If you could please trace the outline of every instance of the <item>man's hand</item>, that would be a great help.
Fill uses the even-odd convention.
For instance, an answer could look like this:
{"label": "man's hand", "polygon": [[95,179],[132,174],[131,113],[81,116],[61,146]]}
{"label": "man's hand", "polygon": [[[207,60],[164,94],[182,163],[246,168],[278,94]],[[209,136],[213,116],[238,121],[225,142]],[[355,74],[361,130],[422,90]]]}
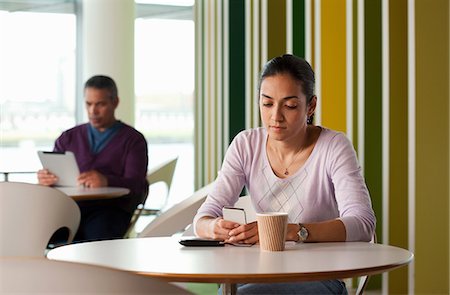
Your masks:
{"label": "man's hand", "polygon": [[102,174],[95,170],[89,170],[91,171],[84,172],[79,175],[78,179],[78,183],[83,186],[91,188],[104,187],[108,186],[108,181],[106,177]]}
{"label": "man's hand", "polygon": [[58,177],[52,173],[47,169],[42,169],[37,172],[38,182],[38,183],[42,185],[49,186],[53,185],[58,181]]}

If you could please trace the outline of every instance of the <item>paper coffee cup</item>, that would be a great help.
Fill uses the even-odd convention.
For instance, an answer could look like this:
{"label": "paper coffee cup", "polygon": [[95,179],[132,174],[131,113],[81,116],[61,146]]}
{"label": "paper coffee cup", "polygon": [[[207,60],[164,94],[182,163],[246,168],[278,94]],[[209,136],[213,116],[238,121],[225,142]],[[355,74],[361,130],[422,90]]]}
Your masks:
{"label": "paper coffee cup", "polygon": [[257,221],[259,237],[260,249],[268,251],[283,251],[285,247],[285,243],[287,228],[288,214],[283,212],[268,212],[264,213],[257,213]]}

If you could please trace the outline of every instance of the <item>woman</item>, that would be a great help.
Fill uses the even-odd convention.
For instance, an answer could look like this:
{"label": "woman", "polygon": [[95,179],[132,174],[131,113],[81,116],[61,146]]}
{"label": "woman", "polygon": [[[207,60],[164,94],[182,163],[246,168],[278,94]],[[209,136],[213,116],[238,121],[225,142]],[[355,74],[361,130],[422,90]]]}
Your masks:
{"label": "woman", "polygon": [[[371,200],[352,145],[344,134],[312,124],[317,98],[314,94],[315,75],[309,64],[304,60],[292,55],[284,55],[270,60],[264,67],[260,77],[259,100],[261,118],[264,127],[247,130],[238,134],[229,147],[213,190],[194,218],[195,232],[199,237],[217,239],[235,243],[258,243],[258,233],[256,223],[241,225],[222,219],[222,206],[233,206],[245,185],[249,193],[256,212],[278,211],[289,212],[289,221],[286,240],[301,242],[370,241],[375,228],[375,217],[371,205]],[[313,294],[346,294],[345,284],[337,280],[331,281],[272,284],[242,284],[238,289],[238,294],[262,293]]]}

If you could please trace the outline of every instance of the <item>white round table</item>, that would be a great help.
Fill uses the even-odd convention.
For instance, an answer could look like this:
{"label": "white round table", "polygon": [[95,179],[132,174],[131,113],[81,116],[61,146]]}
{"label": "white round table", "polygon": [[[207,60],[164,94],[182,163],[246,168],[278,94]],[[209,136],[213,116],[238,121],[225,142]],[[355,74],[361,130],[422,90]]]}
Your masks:
{"label": "white round table", "polygon": [[61,191],[76,201],[89,200],[97,200],[115,198],[123,196],[129,194],[130,190],[126,188],[116,187],[107,187],[91,188],[87,188],[81,186],[77,187],[53,187]]}
{"label": "white round table", "polygon": [[187,282],[210,282],[230,284],[243,283],[304,281],[347,278],[352,277],[382,273],[405,265],[412,261],[414,255],[407,250],[392,246],[362,242],[318,243],[310,243],[298,244],[291,242],[286,243],[286,250],[281,252],[271,252],[261,251],[258,245],[250,247],[238,247],[230,245],[223,247],[184,247],[178,243],[178,238],[166,237],[156,238],[123,239],[74,244],[60,247],[50,251],[47,257],[51,259],[79,262],[105,266],[134,272],[170,281]]}

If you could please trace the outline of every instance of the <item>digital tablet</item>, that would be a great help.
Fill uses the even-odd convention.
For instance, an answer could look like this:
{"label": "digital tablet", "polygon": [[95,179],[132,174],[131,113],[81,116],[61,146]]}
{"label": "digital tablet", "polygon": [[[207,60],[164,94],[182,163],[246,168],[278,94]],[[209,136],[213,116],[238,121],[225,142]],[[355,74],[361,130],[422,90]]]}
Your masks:
{"label": "digital tablet", "polygon": [[69,151],[65,152],[58,152],[38,151],[38,155],[43,167],[43,168],[47,169],[58,177],[58,182],[54,185],[59,186],[77,186],[77,179],[80,173],[75,157],[73,153]]}

